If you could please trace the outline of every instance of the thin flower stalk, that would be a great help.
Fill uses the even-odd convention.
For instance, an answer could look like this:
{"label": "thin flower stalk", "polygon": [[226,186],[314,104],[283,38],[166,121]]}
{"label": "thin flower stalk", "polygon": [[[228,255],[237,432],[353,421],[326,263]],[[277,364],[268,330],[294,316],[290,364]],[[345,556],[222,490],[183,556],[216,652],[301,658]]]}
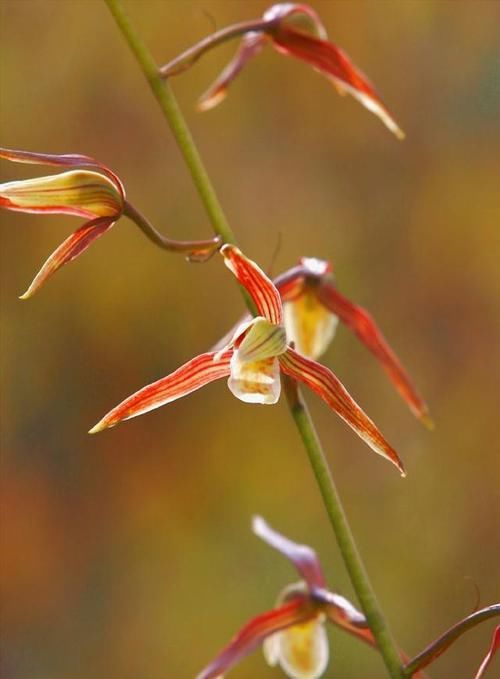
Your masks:
{"label": "thin flower stalk", "polygon": [[[204,39],[167,64],[160,68],[161,77],[167,78],[181,73],[194,64],[204,53],[230,39],[243,35],[236,54],[214,83],[198,102],[198,108],[203,111],[213,108],[225,98],[229,86],[250,60],[257,56],[268,43],[278,52],[294,58],[307,64],[330,80],[340,94],[350,94],[375,115],[400,139],[404,138],[404,134],[381,100],[375,89],[366,76],[353,63],[343,50],[328,40],[326,29],[316,11],[306,4],[278,3],[266,10],[262,19],[238,24],[225,28]],[[308,24],[309,31],[302,28],[304,23]]]}
{"label": "thin flower stalk", "polygon": [[81,255],[94,242],[108,231],[124,215],[134,221],[148,237],[165,249],[186,255],[191,261],[204,261],[213,254],[220,244],[219,237],[201,241],[177,241],[163,237],[126,199],[125,188],[117,175],[103,164],[88,156],[77,154],[48,154],[0,148],[0,158],[20,163],[71,168],[59,174],[9,182],[0,184],[0,207],[13,211],[40,214],[62,214],[81,217],[87,220],[51,254],[20,299],[28,299],[58,270]]}

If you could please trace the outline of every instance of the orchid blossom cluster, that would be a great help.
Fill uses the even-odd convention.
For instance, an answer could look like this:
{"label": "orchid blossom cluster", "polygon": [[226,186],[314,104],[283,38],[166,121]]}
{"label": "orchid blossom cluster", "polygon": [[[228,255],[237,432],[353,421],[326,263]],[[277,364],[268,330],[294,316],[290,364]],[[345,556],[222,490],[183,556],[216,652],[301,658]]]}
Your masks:
{"label": "orchid blossom cluster", "polygon": [[[334,281],[330,262],[308,256],[272,281],[256,263],[229,242],[223,244],[221,236],[199,241],[178,241],[165,238],[127,199],[123,183],[113,171],[90,156],[77,154],[62,155],[0,149],[0,157],[15,162],[66,168],[59,174],[0,183],[0,206],[8,210],[41,214],[53,213],[79,217],[87,220],[49,256],[22,298],[30,297],[61,267],[75,259],[125,215],[130,219],[159,247],[183,254],[191,261],[204,261],[218,250],[226,267],[248,294],[253,308],[214,348],[196,356],[171,373],[139,390],[111,409],[89,432],[95,433],[174,401],[216,380],[225,379],[232,394],[244,403],[270,405],[279,401],[282,376],[293,384],[303,384],[319,396],[372,450],[395,465],[403,477],[406,471],[398,454],[328,366],[318,362],[333,339],[340,319],[374,355],[412,412],[427,426],[432,425],[426,404],[370,314],[340,293]],[[253,519],[253,532],[289,559],[299,573],[301,581],[284,589],[275,608],[249,621],[211,663],[202,670],[197,679],[217,679],[261,645],[269,665],[279,665],[291,679],[318,679],[327,668],[329,653],[325,624],[330,623],[374,647],[378,645],[365,615],[341,595],[327,589],[326,579],[316,553],[308,546],[297,544],[272,529],[261,517]],[[279,53],[300,60],[328,78],[341,94],[349,93],[386,125],[399,139],[403,134],[370,82],[341,49],[328,40],[326,29],[315,11],[305,4],[281,3],[268,8],[262,18],[228,27],[206,38],[157,71],[160,78],[168,78],[186,70],[207,51],[231,38],[242,38],[235,56],[198,103],[201,110],[212,108],[225,97],[228,87],[244,67],[268,44]],[[410,676],[421,677],[419,669],[433,660],[466,629],[480,620],[499,614],[500,604],[475,613],[456,625],[412,662],[401,653],[401,662],[413,670]],[[488,652],[475,677],[481,679],[491,663],[500,642],[500,628],[496,629]]]}

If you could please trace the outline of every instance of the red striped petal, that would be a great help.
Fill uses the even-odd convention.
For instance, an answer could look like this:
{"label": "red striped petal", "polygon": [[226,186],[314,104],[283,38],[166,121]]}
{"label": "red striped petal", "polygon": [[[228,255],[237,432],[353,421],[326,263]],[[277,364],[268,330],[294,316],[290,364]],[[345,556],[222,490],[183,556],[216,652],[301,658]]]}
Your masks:
{"label": "red striped petal", "polygon": [[320,364],[299,354],[292,349],[288,349],[286,353],[278,358],[283,372],[296,380],[304,383],[322,398],[329,406],[335,412],[376,452],[393,463],[399,470],[404,477],[405,475],[404,467],[396,452],[385,439],[377,427],[358,405],[332,371]]}
{"label": "red striped petal", "polygon": [[125,191],[122,183],[118,176],[105,165],[89,156],[80,154],[52,154],[38,153],[0,147],[0,157],[15,162],[30,164],[37,164],[53,166],[66,166],[73,167],[77,166],[84,167],[91,167],[99,169],[111,179],[124,200],[125,200]]}
{"label": "red striped petal", "polygon": [[278,291],[272,282],[268,277],[253,261],[244,256],[238,248],[230,244],[225,244],[220,251],[224,258],[226,266],[232,271],[241,285],[243,285],[250,295],[258,311],[259,315],[261,315],[273,324],[281,324],[283,320],[283,313],[280,295]]}
{"label": "red striped petal", "polygon": [[325,580],[321,566],[317,554],[311,547],[297,543],[287,538],[270,527],[262,517],[254,516],[252,524],[253,532],[259,537],[272,547],[288,558],[294,565],[301,576],[310,588],[318,587],[320,588],[325,586]]}
{"label": "red striped petal", "polygon": [[312,619],[317,615],[317,610],[310,603],[307,597],[299,597],[273,610],[255,617],[240,630],[232,640],[210,664],[203,669],[196,679],[216,679],[229,670],[241,660],[261,645],[266,638],[277,632]]}
{"label": "red striped petal", "polygon": [[375,356],[380,362],[392,382],[415,415],[428,425],[431,424],[427,406],[414,387],[408,374],[378,328],[374,320],[366,310],[354,304],[338,292],[333,284],[326,282],[319,286],[317,292],[319,300],[333,313],[337,315],[358,337],[361,341]]}
{"label": "red striped petal", "polygon": [[126,399],[108,413],[91,429],[89,433],[96,433],[106,428],[114,426],[121,421],[140,415],[187,395],[192,392],[215,380],[230,376],[230,362],[233,352],[227,351],[217,356],[214,352],[202,354],[192,359],[169,375],[141,389]]}
{"label": "red striped petal", "polygon": [[208,110],[214,107],[218,104],[226,97],[227,89],[231,83],[238,75],[247,63],[247,62],[260,53],[267,40],[266,36],[262,34],[251,32],[244,36],[234,57],[207,91],[202,95],[198,101],[198,109],[202,111]]}
{"label": "red striped petal", "polygon": [[482,679],[484,676],[487,669],[490,665],[496,653],[500,647],[500,626],[497,626],[494,631],[489,650],[477,672],[474,679]]}
{"label": "red striped petal", "polygon": [[363,73],[355,67],[344,51],[330,42],[315,37],[294,29],[281,22],[272,33],[273,44],[277,51],[288,56],[292,56],[307,63],[333,80],[340,91],[347,91],[369,110],[379,117],[386,126],[399,138],[404,138],[403,133],[385,107],[372,85]]}
{"label": "red striped petal", "polygon": [[20,298],[26,299],[32,296],[46,281],[50,277],[60,268],[64,265],[70,262],[79,256],[98,238],[111,228],[116,221],[107,217],[100,217],[84,224],[61,244],[50,256],[44,264],[26,291]]}

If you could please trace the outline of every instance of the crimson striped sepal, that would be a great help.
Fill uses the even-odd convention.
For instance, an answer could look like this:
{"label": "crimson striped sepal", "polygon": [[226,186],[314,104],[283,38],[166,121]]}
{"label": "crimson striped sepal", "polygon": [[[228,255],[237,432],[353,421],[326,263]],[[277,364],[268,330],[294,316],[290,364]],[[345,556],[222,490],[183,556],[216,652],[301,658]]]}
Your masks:
{"label": "crimson striped sepal", "polygon": [[305,384],[322,398],[332,410],[338,414],[358,435],[374,451],[394,464],[398,469],[402,476],[406,475],[403,464],[395,450],[389,444],[376,426],[358,405],[332,371],[320,364],[297,353],[297,352],[290,348],[278,358],[283,372],[296,380]]}
{"label": "crimson striped sepal", "polygon": [[242,628],[216,658],[197,675],[196,679],[215,679],[220,677],[262,644],[265,640],[275,633],[306,622],[315,618],[318,613],[316,607],[312,605],[307,596],[297,596],[297,597],[270,611],[255,617]]}
{"label": "crimson striped sepal", "polygon": [[287,26],[281,23],[273,33],[273,45],[277,51],[305,62],[332,80],[340,94],[349,93],[367,109],[376,115],[397,138],[403,139],[405,135],[386,108],[372,85],[367,78],[351,61],[344,51],[332,43]]}
{"label": "crimson striped sepal", "polygon": [[235,276],[241,285],[246,289],[253,301],[257,309],[259,314],[273,324],[278,325],[282,324],[283,320],[283,313],[281,299],[278,291],[267,275],[251,260],[244,255],[236,246],[229,244],[225,244],[220,251],[224,258],[226,265]]}
{"label": "crimson striped sepal", "polygon": [[493,634],[490,647],[487,654],[481,664],[476,674],[474,679],[483,679],[486,671],[490,665],[496,653],[500,647],[500,626],[497,626]]}
{"label": "crimson striped sepal", "polygon": [[83,253],[91,244],[111,228],[115,222],[114,218],[100,217],[84,224],[72,234],[51,254],[33,280],[29,287],[19,298],[24,300],[30,298],[46,281],[51,276],[60,268],[73,260]]}
{"label": "crimson striped sepal", "polygon": [[230,350],[223,352],[209,352],[196,357],[186,363],[169,375],[141,389],[127,398],[103,417],[89,432],[93,434],[114,426],[120,422],[140,415],[183,397],[216,380],[230,376],[230,361],[234,351]]}
{"label": "crimson striped sepal", "polygon": [[293,564],[310,589],[315,588],[323,588],[325,585],[325,580],[319,559],[316,553],[311,547],[294,542],[275,530],[271,528],[263,518],[259,516],[254,516],[252,522],[253,533],[259,537],[290,560]]}
{"label": "crimson striped sepal", "polygon": [[409,376],[396,355],[387,342],[371,315],[363,308],[354,304],[338,292],[333,283],[325,282],[318,286],[317,294],[320,301],[330,312],[338,316],[342,322],[350,328],[367,348],[372,352],[382,365],[392,383],[415,415],[429,428],[433,428],[433,424],[425,401],[420,397]]}
{"label": "crimson striped sepal", "polygon": [[233,79],[239,74],[249,60],[258,55],[264,46],[267,40],[266,36],[261,33],[252,32],[244,36],[234,57],[211,86],[198,100],[197,107],[200,111],[206,111],[216,106],[226,97],[228,88]]}

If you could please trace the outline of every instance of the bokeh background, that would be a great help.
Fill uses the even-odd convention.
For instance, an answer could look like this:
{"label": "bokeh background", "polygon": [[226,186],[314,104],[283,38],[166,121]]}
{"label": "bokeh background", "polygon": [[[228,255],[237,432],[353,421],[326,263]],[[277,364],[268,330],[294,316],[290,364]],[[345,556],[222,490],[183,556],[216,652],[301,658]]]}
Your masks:
{"label": "bokeh background", "polygon": [[[500,83],[499,2],[419,0],[314,1],[332,37],[369,74],[408,136],[402,144],[351,98],[341,99],[328,83],[305,66],[266,50],[234,85],[226,103],[206,114],[196,113],[195,102],[233,53],[235,43],[220,48],[172,83],[244,251],[267,268],[281,236],[274,273],[289,267],[303,254],[333,260],[340,290],[372,311],[429,403],[438,428],[430,434],[412,417],[371,355],[343,328],[325,358],[403,456],[409,473],[406,481],[370,451],[312,394],[308,399],[374,585],[398,642],[412,655],[472,608],[499,600],[499,347]],[[125,218],[81,258],[57,274],[33,300],[17,300],[45,258],[79,223],[76,218],[2,213],[2,676],[6,679],[162,679],[193,677],[247,618],[273,605],[280,588],[297,577],[288,563],[250,533],[250,516],[260,512],[279,530],[318,549],[333,589],[354,598],[299,439],[283,402],[274,408],[251,407],[232,398],[223,382],[94,438],[85,431],[125,396],[212,345],[243,312],[239,292],[218,258],[205,265],[191,265],[154,247]],[[83,152],[99,158],[120,174],[133,201],[162,231],[176,237],[209,237],[209,224],[160,110],[103,3],[97,0],[1,0],[1,127],[4,146],[50,152]],[[160,64],[219,26],[261,15],[266,1],[134,0],[125,5]],[[331,629],[331,662],[326,677],[384,678],[382,662],[372,650]],[[468,634],[431,668],[432,678],[471,677],[490,641],[492,623]],[[233,671],[235,679],[282,677],[256,653]],[[36,170],[3,162],[2,180],[32,176]]]}

